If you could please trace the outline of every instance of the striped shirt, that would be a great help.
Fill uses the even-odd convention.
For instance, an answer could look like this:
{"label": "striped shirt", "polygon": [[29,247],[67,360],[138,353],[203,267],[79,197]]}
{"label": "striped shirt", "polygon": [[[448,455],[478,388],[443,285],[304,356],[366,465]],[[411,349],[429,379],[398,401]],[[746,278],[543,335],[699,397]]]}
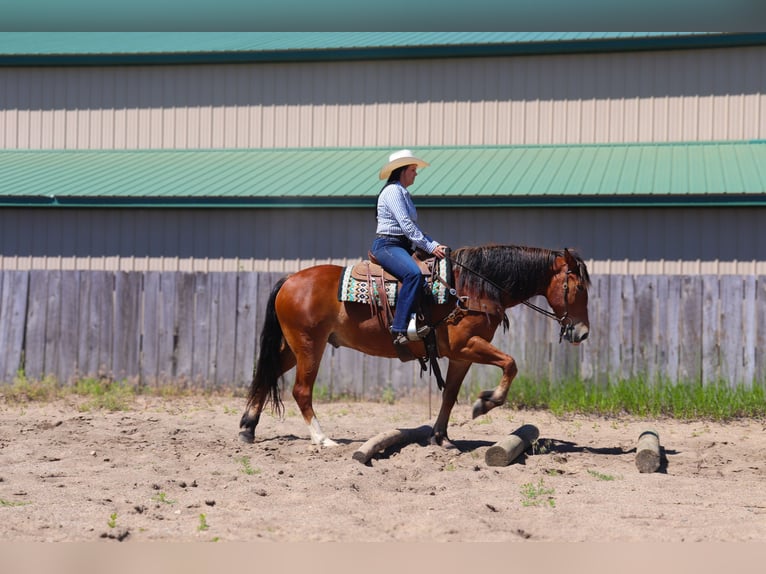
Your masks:
{"label": "striped shirt", "polygon": [[399,183],[395,182],[386,186],[379,195],[377,203],[377,234],[405,236],[410,240],[413,246],[424,250],[431,254],[439,244],[421,231],[417,224],[417,212],[409,191]]}

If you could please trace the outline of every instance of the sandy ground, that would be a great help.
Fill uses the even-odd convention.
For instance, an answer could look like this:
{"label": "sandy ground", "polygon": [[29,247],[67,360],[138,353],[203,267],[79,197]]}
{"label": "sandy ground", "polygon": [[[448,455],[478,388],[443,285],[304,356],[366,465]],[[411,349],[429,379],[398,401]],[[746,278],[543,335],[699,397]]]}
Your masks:
{"label": "sandy ground", "polygon": [[[314,447],[293,403],[288,403],[284,420],[264,415],[252,446],[240,442],[236,431],[245,399],[232,397],[161,399],[140,397],[128,411],[82,411],[74,399],[49,403],[10,404],[0,401],[0,539],[4,541],[215,541],[452,542],[535,541],[598,542],[765,541],[766,537],[766,428],[764,421],[747,420],[725,423],[572,416],[558,418],[547,412],[499,409],[472,421],[468,403],[455,406],[449,433],[461,453],[421,443],[388,449],[363,465],[351,457],[364,442],[381,432],[433,423],[436,406],[422,400],[400,401],[393,405],[370,403],[318,403],[317,412],[326,433],[341,444],[332,449]],[[507,467],[488,466],[484,460],[487,449],[523,424],[533,424],[541,430],[538,444]],[[667,462],[655,473],[640,473],[635,466],[635,445],[641,432],[651,427],[658,432]]]}

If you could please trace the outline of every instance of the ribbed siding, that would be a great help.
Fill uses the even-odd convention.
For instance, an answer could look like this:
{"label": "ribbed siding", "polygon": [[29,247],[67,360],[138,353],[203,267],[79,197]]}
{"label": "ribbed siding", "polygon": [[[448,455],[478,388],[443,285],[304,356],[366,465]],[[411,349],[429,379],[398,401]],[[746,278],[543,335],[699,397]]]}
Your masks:
{"label": "ribbed siding", "polygon": [[[344,264],[365,258],[374,234],[373,209],[260,210],[100,209],[43,209],[21,208],[0,210],[0,269],[215,270],[254,270],[287,272],[318,263]],[[766,232],[760,211],[749,208],[708,209],[704,208],[497,209],[421,209],[421,225],[437,240],[455,247],[488,243],[524,244],[550,248],[575,247],[587,259],[593,273],[640,274],[766,274],[764,251]]]}
{"label": "ribbed siding", "polygon": [[766,47],[711,50],[487,58],[473,59],[294,64],[264,64],[97,68],[5,68],[0,70],[0,147],[10,149],[104,149],[282,147],[493,145],[733,140],[766,138]]}

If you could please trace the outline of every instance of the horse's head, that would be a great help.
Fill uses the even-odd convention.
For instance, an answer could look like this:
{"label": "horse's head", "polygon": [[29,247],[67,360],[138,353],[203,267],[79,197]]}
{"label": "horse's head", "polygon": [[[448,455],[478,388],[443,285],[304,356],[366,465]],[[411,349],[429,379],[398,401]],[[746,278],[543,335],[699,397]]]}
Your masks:
{"label": "horse's head", "polygon": [[585,263],[580,256],[565,248],[563,254],[556,256],[554,264],[554,276],[547,289],[546,297],[561,325],[561,334],[562,338],[573,344],[577,345],[588,337],[589,332],[588,303],[588,288],[590,281]]}

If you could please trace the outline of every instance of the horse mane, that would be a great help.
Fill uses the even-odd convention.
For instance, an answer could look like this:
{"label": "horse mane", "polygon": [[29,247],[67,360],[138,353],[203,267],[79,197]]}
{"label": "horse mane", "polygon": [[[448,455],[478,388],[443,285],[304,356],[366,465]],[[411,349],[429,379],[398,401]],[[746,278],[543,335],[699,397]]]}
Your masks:
{"label": "horse mane", "polygon": [[[525,300],[539,292],[547,285],[555,258],[564,255],[563,249],[559,251],[535,247],[512,245],[489,245],[459,248],[453,252],[453,259],[460,270],[457,288],[458,292],[468,292],[499,301],[503,292],[518,300]],[[577,272],[586,287],[591,283],[585,262],[579,254],[570,249],[570,253],[577,262]]]}

